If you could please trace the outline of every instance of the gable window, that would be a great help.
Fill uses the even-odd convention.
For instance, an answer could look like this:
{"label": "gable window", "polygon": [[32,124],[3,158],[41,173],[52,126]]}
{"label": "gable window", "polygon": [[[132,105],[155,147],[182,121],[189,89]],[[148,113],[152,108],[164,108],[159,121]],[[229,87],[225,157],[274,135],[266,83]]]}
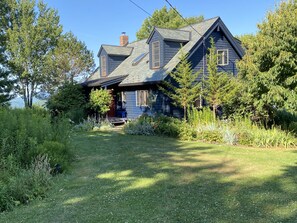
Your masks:
{"label": "gable window", "polygon": [[140,90],[136,91],[136,106],[148,106],[148,91],[146,90]]}
{"label": "gable window", "polygon": [[100,60],[101,59],[100,65],[101,63],[101,76],[104,77],[107,75],[107,71],[106,60],[106,56],[101,56]]}
{"label": "gable window", "polygon": [[217,65],[223,66],[228,65],[229,61],[229,56],[228,49],[225,49],[221,50],[217,50]]}
{"label": "gable window", "polygon": [[159,68],[160,66],[160,42],[158,41],[156,41],[152,43],[152,68]]}

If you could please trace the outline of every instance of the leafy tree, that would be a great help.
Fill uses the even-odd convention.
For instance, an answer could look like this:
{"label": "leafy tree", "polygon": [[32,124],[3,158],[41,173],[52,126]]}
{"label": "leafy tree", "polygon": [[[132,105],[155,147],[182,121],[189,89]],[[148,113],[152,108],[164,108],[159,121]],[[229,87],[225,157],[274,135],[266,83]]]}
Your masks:
{"label": "leafy tree", "polygon": [[77,123],[83,119],[85,115],[85,111],[87,102],[82,86],[77,84],[69,83],[65,83],[64,85],[58,88],[57,92],[51,95],[46,104],[47,108],[50,110],[53,115],[54,116],[65,115],[73,121]]}
{"label": "leafy tree", "polygon": [[213,114],[214,119],[216,119],[216,115],[218,107],[224,105],[222,104],[229,101],[232,97],[234,92],[234,88],[232,88],[234,81],[233,82],[232,77],[225,72],[219,72],[217,64],[217,56],[215,44],[213,38],[210,39],[211,46],[209,49],[209,53],[207,57],[207,64],[208,76],[203,81],[203,94],[208,104],[212,106]]}
{"label": "leafy tree", "polygon": [[47,81],[48,83],[45,90],[50,91],[54,90],[56,86],[60,86],[67,82],[73,83],[75,79],[84,76],[90,72],[94,67],[94,63],[93,54],[87,48],[84,42],[79,41],[70,31],[60,37],[57,46],[50,54],[46,62],[47,66],[44,67],[46,73],[50,74]]}
{"label": "leafy tree", "polygon": [[259,31],[255,36],[253,41],[250,43],[243,60],[238,63],[239,75],[245,83],[245,90],[241,100],[242,105],[242,109],[246,112],[252,113],[254,117],[263,120],[272,120],[276,110],[284,108],[290,111],[297,111],[297,40],[296,36],[297,30],[297,22],[296,18],[297,6],[297,0],[282,1],[274,12],[269,12],[262,24],[258,25]]}
{"label": "leafy tree", "polygon": [[179,28],[185,26],[203,21],[204,17],[203,16],[195,17],[191,17],[185,18],[187,22],[186,22],[180,17],[176,11],[171,8],[168,11],[165,5],[163,8],[159,10],[155,10],[151,17],[146,18],[143,23],[141,27],[136,34],[137,39],[139,40],[143,39],[148,38],[150,33],[155,25],[156,27],[165,28],[170,28],[174,29]]}
{"label": "leafy tree", "polygon": [[56,11],[49,8],[41,1],[36,5],[34,0],[5,0],[11,9],[10,18],[10,22],[11,26],[7,29],[7,52],[9,65],[17,80],[17,87],[16,91],[22,95],[26,107],[32,107],[33,96],[37,93],[45,82],[46,74],[42,72],[45,62],[51,51],[56,45],[59,37],[62,31],[62,28],[59,23],[59,17]]}
{"label": "leafy tree", "polygon": [[165,81],[163,82],[163,86],[158,87],[169,97],[173,100],[173,105],[183,108],[184,114],[184,119],[186,119],[187,109],[189,107],[196,101],[199,96],[201,92],[201,83],[197,82],[197,79],[200,73],[198,72],[194,73],[191,67],[191,63],[187,60],[188,54],[186,54],[181,51],[180,62],[177,66],[175,71],[171,72],[169,75],[175,83],[171,83],[171,80]]}
{"label": "leafy tree", "polygon": [[10,10],[6,1],[1,1],[0,4],[0,106],[8,104],[8,102],[12,97],[11,91],[13,90],[13,83],[14,83],[10,75],[9,76],[9,71],[7,67],[7,58],[5,54],[6,46],[5,41],[6,43],[6,31],[9,26],[9,18]]}
{"label": "leafy tree", "polygon": [[113,99],[112,96],[108,90],[101,89],[97,89],[97,90],[92,89],[91,93],[90,94],[90,103],[91,107],[95,110],[101,115],[105,115],[110,109],[111,104]]}

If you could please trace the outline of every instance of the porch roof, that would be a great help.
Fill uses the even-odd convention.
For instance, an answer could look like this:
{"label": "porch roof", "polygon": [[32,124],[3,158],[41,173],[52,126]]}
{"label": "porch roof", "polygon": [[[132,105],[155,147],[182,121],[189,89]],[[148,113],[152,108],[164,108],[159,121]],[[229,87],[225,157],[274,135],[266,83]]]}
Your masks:
{"label": "porch roof", "polygon": [[106,77],[100,78],[96,80],[90,81],[87,84],[88,87],[105,87],[122,82],[127,76],[128,75],[123,75],[119,76]]}

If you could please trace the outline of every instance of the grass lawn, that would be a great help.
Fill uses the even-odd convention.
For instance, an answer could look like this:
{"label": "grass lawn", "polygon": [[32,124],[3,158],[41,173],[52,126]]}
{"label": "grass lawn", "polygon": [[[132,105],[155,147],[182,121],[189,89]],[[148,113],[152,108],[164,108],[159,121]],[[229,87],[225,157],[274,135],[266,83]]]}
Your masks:
{"label": "grass lawn", "polygon": [[76,158],[71,172],[64,176],[59,176],[58,181],[45,199],[35,201],[26,206],[21,206],[10,212],[0,214],[0,222],[118,222],[297,222],[297,150],[240,148],[191,142],[182,142],[174,139],[168,138],[123,135],[118,133],[90,133],[74,136]]}

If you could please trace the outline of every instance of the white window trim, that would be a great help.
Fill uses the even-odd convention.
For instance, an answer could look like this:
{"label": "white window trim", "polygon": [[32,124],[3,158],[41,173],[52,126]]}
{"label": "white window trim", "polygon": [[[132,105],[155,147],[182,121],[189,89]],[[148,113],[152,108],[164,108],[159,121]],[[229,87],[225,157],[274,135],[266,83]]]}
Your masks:
{"label": "white window trim", "polygon": [[[107,75],[107,59],[105,55],[103,55],[99,58],[101,59],[100,63],[101,71],[101,77],[106,77]],[[104,57],[105,61],[105,74],[103,74],[103,68],[102,63],[104,62],[102,62]]]}
{"label": "white window trim", "polygon": [[[160,41],[155,41],[153,42],[152,43],[152,68],[155,69],[160,68],[161,61],[161,57],[160,52],[161,51],[160,46],[161,48],[160,43]],[[158,51],[159,56],[159,60],[158,63],[159,61],[159,66],[154,66],[155,62],[154,53],[155,55],[154,44],[157,43],[159,44],[159,53]]]}
{"label": "white window trim", "polygon": [[[227,49],[218,49],[217,52],[217,65],[220,66],[225,66],[229,65],[229,50]],[[220,52],[226,52],[227,54],[227,61],[224,61],[224,57],[222,58],[222,62],[224,63],[220,64],[219,63],[219,55],[218,57],[219,53]]]}
{"label": "white window trim", "polygon": [[[148,107],[148,104],[144,105],[140,105],[138,99],[138,92],[141,91],[146,91],[147,93],[147,98],[148,96],[148,90],[137,90],[135,91],[136,101],[136,106],[139,107]],[[146,101],[147,103],[147,100]]]}

